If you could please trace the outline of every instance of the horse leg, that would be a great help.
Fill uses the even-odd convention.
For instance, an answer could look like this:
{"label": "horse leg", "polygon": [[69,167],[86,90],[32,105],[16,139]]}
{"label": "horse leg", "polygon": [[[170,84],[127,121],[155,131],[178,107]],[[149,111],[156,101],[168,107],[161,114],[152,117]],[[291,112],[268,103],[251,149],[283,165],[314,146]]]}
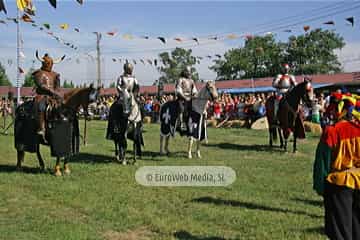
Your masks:
{"label": "horse leg", "polygon": [[23,151],[17,150],[17,164],[16,169],[17,171],[21,171],[22,169],[22,162],[24,161],[25,151]]}
{"label": "horse leg", "polygon": [[71,172],[71,170],[70,170],[68,161],[69,157],[65,157],[64,162],[64,174],[69,175]]}
{"label": "horse leg", "polygon": [[36,153],[37,154],[38,162],[39,160],[40,171],[43,172],[45,171],[45,165],[42,157],[40,152],[40,148],[38,145]]}
{"label": "horse leg", "polygon": [[127,142],[125,141],[127,141],[126,138],[124,139],[122,139],[119,144],[120,154],[120,158],[122,162],[123,165],[126,165],[127,164],[126,157]]}
{"label": "horse leg", "polygon": [[56,160],[55,171],[54,175],[57,176],[62,176],[60,165],[60,157],[57,157]]}
{"label": "horse leg", "polygon": [[293,153],[296,153],[297,151],[297,146],[296,139],[297,141],[297,137],[294,133],[293,147]]}
{"label": "horse leg", "polygon": [[201,158],[200,147],[200,142],[198,139],[196,142],[196,149],[197,157],[200,158]]}
{"label": "horse leg", "polygon": [[115,151],[115,157],[116,161],[118,161],[119,163],[120,159],[118,147],[118,143],[115,139],[114,141]]}
{"label": "horse leg", "polygon": [[160,153],[159,151],[160,155],[164,155],[164,150],[163,152],[164,146],[164,139],[165,137],[161,135],[160,136]]}
{"label": "horse leg", "polygon": [[193,139],[194,138],[190,137],[188,147],[188,158],[191,159],[192,157],[192,151]]}
{"label": "horse leg", "polygon": [[170,136],[167,136],[165,139],[165,151],[166,155],[169,155],[170,154],[169,147],[169,142]]}
{"label": "horse leg", "polygon": [[282,131],[279,127],[277,130],[278,130],[278,133],[280,141],[280,148],[284,148],[284,143]]}
{"label": "horse leg", "polygon": [[270,147],[273,147],[273,136],[272,131],[273,133],[273,128],[271,127],[269,127],[269,143]]}

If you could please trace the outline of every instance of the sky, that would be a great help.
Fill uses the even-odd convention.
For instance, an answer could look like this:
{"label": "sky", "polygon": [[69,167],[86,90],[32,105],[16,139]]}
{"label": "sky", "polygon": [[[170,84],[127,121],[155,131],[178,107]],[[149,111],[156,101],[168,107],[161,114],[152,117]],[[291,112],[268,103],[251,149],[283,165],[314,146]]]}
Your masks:
{"label": "sky", "polygon": [[[341,2],[337,1],[225,1],[130,1],[85,0],[83,5],[78,4],[75,0],[62,1],[58,0],[57,9],[52,8],[48,1],[33,0],[36,10],[36,15],[33,19],[38,23],[49,23],[54,34],[79,47],[76,51],[61,44],[47,34],[33,27],[28,23],[21,22],[20,26],[23,43],[22,51],[26,57],[21,60],[21,67],[26,70],[32,66],[36,68],[40,68],[40,62],[35,61],[35,51],[39,50],[41,56],[46,52],[55,58],[66,54],[66,60],[54,66],[54,70],[60,73],[62,81],[72,81],[77,84],[90,83],[96,81],[96,64],[84,54],[96,55],[96,37],[93,32],[103,32],[103,37],[101,41],[101,72],[102,82],[107,86],[117,78],[122,72],[122,63],[112,61],[112,58],[120,59],[136,59],[135,75],[142,85],[150,85],[159,77],[159,73],[153,65],[139,63],[139,59],[150,59],[157,58],[159,53],[178,47],[184,47],[193,51],[193,55],[205,57],[196,67],[202,80],[212,80],[216,78],[216,74],[208,68],[213,64],[213,59],[206,58],[207,55],[223,54],[229,49],[243,46],[245,38],[230,39],[214,41],[208,40],[209,36],[225,36],[232,33],[239,35],[262,35],[272,31],[278,41],[286,41],[289,36],[304,34],[303,26],[308,25],[313,29],[320,28],[333,30],[344,37],[347,46],[337,53],[345,71],[359,71],[360,55],[360,24],[356,24],[359,17],[360,2],[352,1]],[[8,75],[15,86],[16,82],[16,24],[8,20],[6,25],[0,23],[0,61],[5,67]],[[15,17],[17,13],[15,0],[4,0],[9,14],[0,13],[0,20],[4,20],[8,17]],[[130,40],[122,38],[124,34],[130,34],[134,36],[150,36],[149,40],[137,38]],[[191,39],[195,37],[199,38],[199,45],[195,41],[189,40],[179,43],[173,40],[177,37]],[[354,27],[347,23],[344,18],[355,16],[355,23]],[[60,29],[59,25],[65,23],[71,25],[67,31]],[[118,34],[111,38],[104,33],[115,30]],[[335,21],[335,26],[324,25],[323,23],[331,20]],[[166,44],[157,39],[160,35],[168,40]],[[80,28],[80,33],[75,32],[73,28]],[[286,29],[291,29],[292,33],[283,32]]]}

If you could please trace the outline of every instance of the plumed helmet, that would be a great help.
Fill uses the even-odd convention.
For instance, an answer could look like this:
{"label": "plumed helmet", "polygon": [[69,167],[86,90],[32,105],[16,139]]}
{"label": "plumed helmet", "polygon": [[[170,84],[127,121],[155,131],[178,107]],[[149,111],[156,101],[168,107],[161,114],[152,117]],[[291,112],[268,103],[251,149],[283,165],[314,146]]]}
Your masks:
{"label": "plumed helmet", "polygon": [[286,63],[282,65],[282,68],[287,71],[291,70],[290,69],[290,68],[289,64]]}
{"label": "plumed helmet", "polygon": [[132,64],[128,62],[126,62],[123,67],[125,75],[126,74],[127,74],[131,75],[133,71],[133,67],[134,68]]}

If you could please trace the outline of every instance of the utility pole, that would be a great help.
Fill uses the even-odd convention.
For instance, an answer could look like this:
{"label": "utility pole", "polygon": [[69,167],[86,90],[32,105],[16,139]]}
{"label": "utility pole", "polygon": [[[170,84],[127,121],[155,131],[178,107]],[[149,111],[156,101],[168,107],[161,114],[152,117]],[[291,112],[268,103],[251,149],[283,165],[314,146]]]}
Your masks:
{"label": "utility pole", "polygon": [[100,50],[100,45],[101,37],[102,37],[101,33],[97,32],[94,32],[95,35],[96,33],[97,39],[96,45],[97,55],[97,86],[100,87],[101,85],[101,67]]}
{"label": "utility pole", "polygon": [[20,25],[20,12],[18,8],[17,10],[17,77],[16,81],[17,95],[17,105],[21,104],[20,103],[20,97],[21,99],[20,93],[21,95],[20,88],[20,82],[21,78],[20,67],[20,50],[21,46]]}

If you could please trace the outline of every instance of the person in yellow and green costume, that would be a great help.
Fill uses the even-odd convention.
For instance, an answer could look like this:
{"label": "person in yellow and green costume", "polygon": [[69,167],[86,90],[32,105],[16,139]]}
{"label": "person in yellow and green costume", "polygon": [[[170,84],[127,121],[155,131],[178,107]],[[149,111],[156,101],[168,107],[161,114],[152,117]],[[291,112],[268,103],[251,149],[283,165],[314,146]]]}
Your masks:
{"label": "person in yellow and green costume", "polygon": [[332,240],[356,240],[360,239],[360,96],[351,94],[344,94],[334,93],[331,97],[331,103],[326,112],[331,120],[331,125],[325,126],[319,143],[317,147],[313,175],[313,187],[316,192],[323,196],[325,211],[325,234]]}

